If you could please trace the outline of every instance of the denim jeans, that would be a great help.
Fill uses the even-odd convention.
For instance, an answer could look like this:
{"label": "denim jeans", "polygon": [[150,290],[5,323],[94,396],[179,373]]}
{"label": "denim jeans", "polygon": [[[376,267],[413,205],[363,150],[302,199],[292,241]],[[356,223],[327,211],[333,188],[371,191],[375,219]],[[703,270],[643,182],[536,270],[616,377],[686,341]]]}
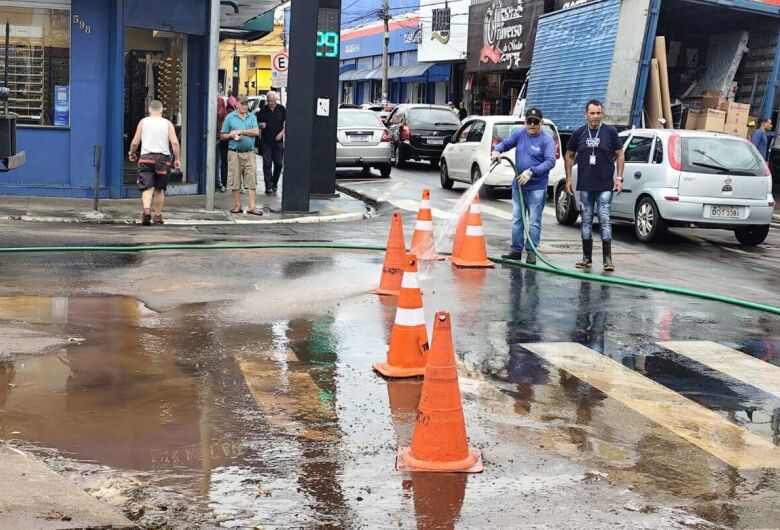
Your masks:
{"label": "denim jeans", "polygon": [[[538,190],[523,190],[523,199],[529,218],[529,234],[534,246],[538,247],[540,242],[542,217],[546,198],[546,189],[540,189]],[[513,215],[512,226],[512,241],[511,248],[512,252],[521,252],[525,247],[524,220],[524,216],[521,210],[519,190],[515,184],[512,188]]]}
{"label": "denim jeans", "polygon": [[611,222],[611,206],[613,195],[612,191],[579,191],[582,224],[581,222],[581,236],[583,240],[593,239],[592,229],[592,225],[594,213],[594,208],[596,208],[598,217],[602,241],[611,241],[612,237]]}
{"label": "denim jeans", "polygon": [[261,143],[263,162],[263,171],[266,191],[277,188],[280,177],[282,171],[284,142],[280,141],[268,142],[262,141]]}

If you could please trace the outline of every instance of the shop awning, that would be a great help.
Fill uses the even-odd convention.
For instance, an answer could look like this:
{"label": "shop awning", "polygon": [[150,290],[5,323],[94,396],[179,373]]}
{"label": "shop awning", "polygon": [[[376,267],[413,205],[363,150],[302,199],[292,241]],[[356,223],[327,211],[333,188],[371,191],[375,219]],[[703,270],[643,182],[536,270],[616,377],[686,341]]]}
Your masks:
{"label": "shop awning", "polygon": [[238,39],[248,41],[258,40],[272,32],[274,28],[274,8],[279,7],[279,2],[275,0],[252,0],[250,1],[222,1],[220,15],[220,38]]}
{"label": "shop awning", "polygon": [[424,75],[433,65],[433,63],[423,63],[410,66],[396,66],[390,67],[388,77],[392,79],[410,77],[418,77]]}
{"label": "shop awning", "polygon": [[[425,74],[434,64],[419,64],[410,66],[388,66],[388,79],[397,79],[411,77],[419,77]],[[382,67],[376,68],[362,69],[347,71],[340,75],[339,80],[344,81],[371,80],[382,80]]]}

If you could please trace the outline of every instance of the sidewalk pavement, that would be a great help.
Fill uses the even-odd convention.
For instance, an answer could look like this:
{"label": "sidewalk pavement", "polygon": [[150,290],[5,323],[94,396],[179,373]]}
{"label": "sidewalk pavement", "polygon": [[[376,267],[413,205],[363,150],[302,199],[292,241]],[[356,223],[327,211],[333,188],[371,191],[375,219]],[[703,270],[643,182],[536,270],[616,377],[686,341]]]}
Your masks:
{"label": "sidewalk pavement", "polygon": [[12,528],[16,530],[55,530],[94,528],[129,529],[137,527],[116,509],[92,497],[42,463],[36,457],[0,443],[0,466],[3,470],[3,493],[0,497],[0,528]]}
{"label": "sidewalk pavement", "polygon": [[[358,221],[371,214],[373,210],[362,202],[344,194],[332,199],[311,199],[309,213],[281,213],[281,194],[268,196],[261,192],[257,196],[257,207],[263,210],[263,215],[233,214],[228,211],[235,206],[230,192],[215,194],[215,210],[205,210],[206,199],[204,195],[173,196],[166,198],[163,210],[163,217],[166,225],[247,224],[278,224]],[[16,220],[46,222],[110,224],[141,224],[141,198],[125,199],[101,199],[98,211],[94,211],[92,199],[80,199],[25,196],[0,196],[0,220]],[[247,196],[242,193],[241,198],[244,212],[247,208]]]}

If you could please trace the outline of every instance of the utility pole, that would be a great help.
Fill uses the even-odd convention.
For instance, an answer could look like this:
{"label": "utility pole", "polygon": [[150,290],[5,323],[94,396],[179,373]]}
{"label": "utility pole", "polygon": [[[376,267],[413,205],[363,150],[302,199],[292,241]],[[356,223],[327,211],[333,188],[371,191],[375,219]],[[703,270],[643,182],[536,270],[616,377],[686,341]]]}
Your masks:
{"label": "utility pole", "polygon": [[383,20],[384,26],[383,53],[382,58],[382,86],[381,90],[382,96],[382,102],[388,102],[388,81],[389,59],[389,42],[390,38],[389,33],[389,22],[390,18],[389,5],[389,0],[383,0],[383,6],[381,16]]}

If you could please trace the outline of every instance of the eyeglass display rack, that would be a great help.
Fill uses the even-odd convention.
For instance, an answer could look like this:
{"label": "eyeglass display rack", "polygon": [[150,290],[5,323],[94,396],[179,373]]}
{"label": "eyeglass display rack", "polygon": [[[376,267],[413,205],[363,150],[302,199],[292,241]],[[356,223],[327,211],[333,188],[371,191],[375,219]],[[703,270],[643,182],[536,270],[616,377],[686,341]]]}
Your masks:
{"label": "eyeglass display rack", "polygon": [[[9,100],[9,111],[18,115],[18,123],[44,124],[44,48],[42,42],[28,41],[24,43],[15,43],[11,40],[9,48],[8,86],[11,92],[11,96]],[[0,54],[0,77],[3,73],[5,58]]]}

